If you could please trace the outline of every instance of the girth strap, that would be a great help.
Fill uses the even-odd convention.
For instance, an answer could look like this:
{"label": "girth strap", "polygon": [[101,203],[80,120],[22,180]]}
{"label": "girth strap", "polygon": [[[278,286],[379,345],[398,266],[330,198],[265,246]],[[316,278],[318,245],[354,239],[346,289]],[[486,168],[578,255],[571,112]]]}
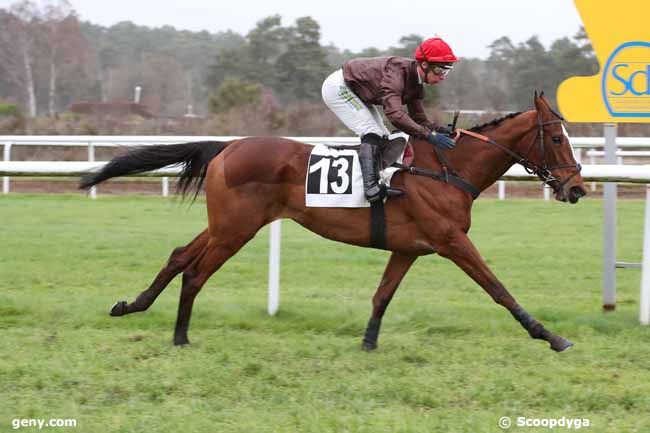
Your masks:
{"label": "girth strap", "polygon": [[477,188],[465,180],[454,174],[447,173],[441,173],[426,169],[412,166],[407,166],[400,163],[395,163],[391,166],[401,169],[408,173],[427,177],[446,183],[452,184],[462,190],[468,192],[475,200],[480,195],[481,191]]}
{"label": "girth strap", "polygon": [[379,200],[371,203],[370,234],[370,247],[387,250],[386,233],[385,211],[383,200]]}

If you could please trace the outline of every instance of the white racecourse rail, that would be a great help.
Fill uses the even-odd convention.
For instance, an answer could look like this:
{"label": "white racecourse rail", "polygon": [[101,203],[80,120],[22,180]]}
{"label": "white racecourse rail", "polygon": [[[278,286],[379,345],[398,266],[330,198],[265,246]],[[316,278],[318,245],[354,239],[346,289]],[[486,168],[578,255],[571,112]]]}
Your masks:
{"label": "white racecourse rail", "polygon": [[[141,145],[167,144],[194,141],[228,141],[240,138],[240,136],[0,136],[0,144],[3,144],[3,160],[6,162],[11,160],[11,151],[13,146],[76,146],[87,147],[87,160],[91,162],[95,161],[95,147],[125,147]],[[571,142],[576,151],[576,159],[582,163],[582,149],[591,149],[588,154],[591,164],[595,163],[593,150],[605,146],[605,137],[572,137]],[[287,137],[299,141],[314,144],[353,144],[358,143],[358,138],[354,137]],[[650,149],[650,137],[616,137],[616,144],[618,148],[645,148]],[[505,199],[505,181],[498,181],[498,199]],[[162,196],[168,196],[168,178],[163,176],[162,185]],[[9,176],[3,176],[3,193],[9,193]],[[548,189],[544,189],[544,198],[549,201],[550,197]],[[90,195],[93,199],[96,195],[96,189],[92,187]],[[594,183],[591,189],[595,189]]]}
{"label": "white racecourse rail", "polygon": [[[0,163],[0,175],[5,176],[3,182],[3,193],[9,193],[9,176],[81,176],[106,163],[94,161],[94,147],[103,146],[111,147],[122,146],[145,145],[211,140],[218,141],[228,141],[241,137],[222,137],[172,136],[165,137],[121,136],[102,137],[98,136],[0,136],[0,143],[4,143],[4,161]],[[582,172],[583,178],[588,181],[637,183],[646,184],[646,198],[640,302],[640,322],[645,325],[650,324],[650,184],[650,165],[585,165]],[[81,146],[88,146],[88,162],[34,161],[10,161],[12,145]],[[276,221],[271,224],[271,240],[269,260],[269,289],[268,308],[269,314],[275,314],[279,308],[280,222]],[[353,144],[358,139],[347,137],[296,137],[292,139],[308,143]],[[631,137],[620,137],[615,140],[618,147],[637,148],[650,148],[650,138]],[[579,151],[583,148],[595,149],[604,145],[605,139],[601,137],[591,138],[571,138],[572,143]],[[501,180],[538,181],[536,177],[528,174],[519,166],[515,166],[506,173]],[[163,195],[167,194],[168,189],[166,180],[167,176],[176,176],[179,169],[167,168],[146,174],[150,176],[163,177]],[[604,269],[605,273],[615,271],[615,269]],[[581,152],[577,152],[577,159],[581,159]],[[641,154],[633,156],[646,156]]]}

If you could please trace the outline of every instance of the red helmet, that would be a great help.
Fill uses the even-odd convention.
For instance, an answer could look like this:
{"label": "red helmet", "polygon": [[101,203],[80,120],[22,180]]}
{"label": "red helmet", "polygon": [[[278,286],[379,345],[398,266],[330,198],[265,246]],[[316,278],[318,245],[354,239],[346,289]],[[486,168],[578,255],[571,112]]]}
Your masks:
{"label": "red helmet", "polygon": [[415,59],[419,62],[446,63],[450,63],[457,62],[458,60],[447,43],[437,36],[423,41],[416,49],[414,55]]}

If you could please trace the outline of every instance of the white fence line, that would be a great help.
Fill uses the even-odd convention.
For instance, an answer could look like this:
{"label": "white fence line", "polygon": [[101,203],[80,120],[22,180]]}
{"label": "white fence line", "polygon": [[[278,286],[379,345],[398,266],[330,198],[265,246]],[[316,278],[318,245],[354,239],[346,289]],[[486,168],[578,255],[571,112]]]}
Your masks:
{"label": "white fence line", "polygon": [[[31,176],[40,177],[72,177],[83,176],[101,168],[108,161],[97,161],[93,162],[79,161],[1,161],[0,166],[0,175],[5,176],[27,177]],[[650,165],[629,165],[599,164],[597,165],[583,165],[581,175],[587,181],[650,184]],[[512,181],[539,181],[538,177],[527,173],[523,167],[516,165],[507,171],[501,179]],[[135,177],[165,177],[174,176],[180,173],[180,167],[167,167],[153,171],[135,175]]]}
{"label": "white fence line", "polygon": [[[90,141],[98,146],[118,147],[122,145],[179,143],[193,141],[229,141],[245,137],[243,136],[114,136],[75,135],[71,136],[59,135],[50,136],[6,135],[0,135],[0,142],[21,145],[41,145],[56,146],[60,145],[75,146],[87,146]],[[309,143],[324,143],[351,144],[358,143],[358,137],[339,137],[305,136],[303,137],[286,137],[286,138]],[[616,142],[619,148],[650,148],[650,137],[617,137]],[[603,148],[605,143],[605,137],[571,137],[572,146],[576,148]]]}
{"label": "white fence line", "polygon": [[[198,141],[230,141],[242,138],[242,136],[66,136],[0,136],[0,141],[3,145],[3,162],[11,161],[11,151],[13,147],[18,146],[88,147],[88,162],[95,161],[95,147],[127,147],[143,145],[169,144]],[[295,140],[313,144],[353,144],[359,140],[354,137],[286,137]],[[166,197],[169,193],[168,177],[163,177],[161,194]],[[10,190],[10,176],[3,176],[3,193],[7,194]],[[96,197],[96,187],[90,189],[90,198]]]}
{"label": "white fence line", "polygon": [[[138,145],[168,144],[195,141],[229,141],[244,138],[240,136],[62,136],[18,136],[0,136],[0,143],[4,143],[3,158],[5,162],[11,160],[11,151],[13,146],[82,146],[88,148],[88,161],[94,161],[96,147],[128,147]],[[604,147],[605,137],[572,137],[571,142],[576,151],[576,159],[582,163],[582,149],[590,149],[587,153],[591,164],[595,164],[595,157],[602,155],[594,149]],[[314,144],[337,144],[346,145],[358,143],[358,137],[286,137],[293,140]],[[650,148],[650,137],[617,137],[616,142],[619,148]],[[498,181],[498,199],[506,199],[506,186],[504,181]],[[169,185],[167,176],[162,178],[161,194],[166,197],[169,193]],[[3,194],[10,192],[10,176],[3,176]],[[543,195],[545,200],[550,200],[550,192],[547,188],[543,188]],[[97,190],[93,187],[89,195],[94,198]],[[593,192],[596,188],[595,181],[590,184]],[[620,157],[636,155],[621,153]]]}
{"label": "white fence line", "polygon": [[[650,157],[650,151],[632,151],[620,150],[616,152],[616,156],[621,158],[624,157]],[[592,157],[599,157],[601,158],[605,156],[605,152],[597,150],[591,149],[587,151],[587,156]]]}

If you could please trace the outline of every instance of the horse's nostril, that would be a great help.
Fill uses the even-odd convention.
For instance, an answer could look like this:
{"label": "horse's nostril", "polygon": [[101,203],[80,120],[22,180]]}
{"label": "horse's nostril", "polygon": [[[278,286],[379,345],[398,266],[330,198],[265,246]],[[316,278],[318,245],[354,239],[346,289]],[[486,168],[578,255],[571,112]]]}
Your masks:
{"label": "horse's nostril", "polygon": [[573,186],[575,187],[571,187],[570,192],[573,195],[578,198],[580,198],[586,195],[586,192],[582,187],[578,186]]}
{"label": "horse's nostril", "polygon": [[575,203],[582,197],[586,195],[586,191],[582,187],[578,186],[575,186],[570,188],[569,195],[569,200],[571,203]]}

